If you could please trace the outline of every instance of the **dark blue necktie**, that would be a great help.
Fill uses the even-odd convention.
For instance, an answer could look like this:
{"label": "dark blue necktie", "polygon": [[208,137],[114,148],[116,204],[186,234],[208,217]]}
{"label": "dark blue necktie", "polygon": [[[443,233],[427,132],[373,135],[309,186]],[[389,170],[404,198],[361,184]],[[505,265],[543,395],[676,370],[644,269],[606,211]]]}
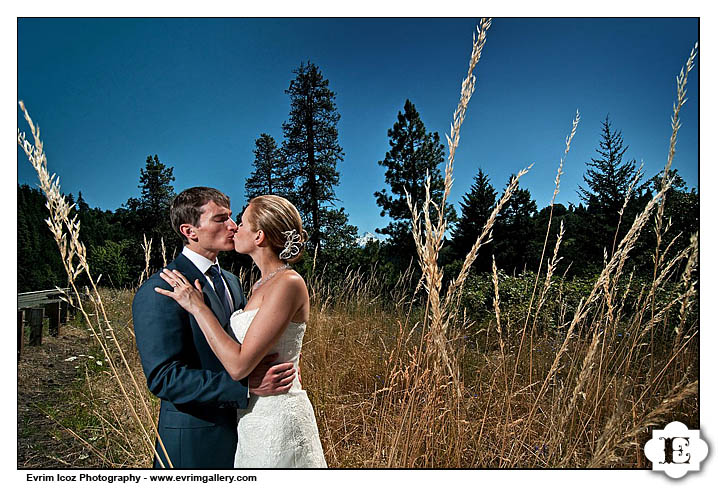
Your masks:
{"label": "dark blue necktie", "polygon": [[211,279],[214,286],[215,291],[219,298],[227,313],[227,317],[231,316],[232,312],[228,301],[226,289],[219,270],[219,266],[215,264],[210,267],[207,272]]}

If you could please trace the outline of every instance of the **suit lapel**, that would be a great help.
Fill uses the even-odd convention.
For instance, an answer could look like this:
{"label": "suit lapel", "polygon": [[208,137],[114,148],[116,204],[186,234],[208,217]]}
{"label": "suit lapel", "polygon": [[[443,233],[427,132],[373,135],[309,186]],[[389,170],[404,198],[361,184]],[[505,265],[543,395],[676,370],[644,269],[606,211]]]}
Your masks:
{"label": "suit lapel", "polygon": [[209,305],[219,322],[226,331],[228,328],[229,318],[214,289],[207,279],[191,261],[181,254],[175,259],[174,263],[179,271],[183,273],[190,283],[194,284],[195,279],[199,279],[203,293],[209,300]]}

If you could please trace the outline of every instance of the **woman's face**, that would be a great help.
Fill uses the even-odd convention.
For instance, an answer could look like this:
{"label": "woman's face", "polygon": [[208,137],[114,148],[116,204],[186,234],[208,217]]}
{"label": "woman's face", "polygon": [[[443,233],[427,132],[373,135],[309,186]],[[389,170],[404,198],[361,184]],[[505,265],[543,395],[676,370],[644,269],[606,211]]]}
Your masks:
{"label": "woman's face", "polygon": [[260,231],[253,231],[251,228],[251,224],[248,219],[248,215],[250,212],[251,206],[250,204],[244,211],[238,224],[238,229],[234,236],[234,247],[236,252],[244,254],[249,254],[252,250],[256,248],[256,240]]}

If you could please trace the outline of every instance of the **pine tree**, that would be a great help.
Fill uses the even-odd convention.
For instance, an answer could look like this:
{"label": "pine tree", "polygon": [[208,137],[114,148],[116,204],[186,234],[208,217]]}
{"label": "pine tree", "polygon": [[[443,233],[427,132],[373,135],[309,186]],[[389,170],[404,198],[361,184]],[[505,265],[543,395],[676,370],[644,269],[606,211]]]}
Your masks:
{"label": "pine tree", "polygon": [[[389,236],[391,243],[402,251],[415,248],[411,233],[411,213],[407,203],[405,189],[409,194],[413,203],[421,208],[425,200],[425,185],[427,172],[431,179],[430,194],[433,202],[440,202],[443,194],[444,179],[440,172],[439,167],[444,160],[443,152],[444,146],[439,143],[438,132],[428,134],[415,106],[407,99],[404,106],[404,112],[398,112],[398,120],[388,132],[390,149],[378,164],[387,168],[385,174],[385,181],[389,185],[390,193],[385,189],[375,193],[377,204],[381,209],[381,217],[388,215],[392,220],[387,227],[375,231]],[[451,223],[456,222],[456,213],[452,205],[447,204],[445,211],[446,219]],[[432,209],[432,220],[436,220],[435,209]]]}
{"label": "pine tree", "polygon": [[[531,240],[535,234],[534,218],[537,211],[536,201],[532,199],[530,190],[518,187],[509,200],[499,213],[494,226],[493,239],[494,252],[497,265],[503,269],[510,272],[523,270],[524,266],[534,264],[529,262],[531,255]],[[510,177],[506,187],[511,183]]]}
{"label": "pine tree", "polygon": [[326,214],[336,199],[334,187],[339,183],[339,174],[336,168],[338,162],[343,161],[343,152],[338,142],[337,124],[340,118],[335,102],[335,93],[330,90],[328,80],[324,79],[321,72],[317,66],[309,62],[293,71],[296,75],[285,92],[290,96],[291,109],[288,121],[283,124],[284,137],[283,152],[286,158],[287,170],[297,175],[297,197],[294,202],[302,215],[313,247],[320,247],[326,232],[321,223],[326,220]]}
{"label": "pine tree", "polygon": [[160,161],[157,155],[147,157],[145,168],[140,168],[140,183],[138,187],[141,191],[140,198],[130,197],[125,205],[129,210],[137,213],[139,230],[145,233],[157,233],[159,239],[159,233],[171,231],[169,220],[169,206],[175,195],[171,182],[175,179],[173,175],[173,167],[168,167]]}
{"label": "pine tree", "polygon": [[342,257],[348,249],[357,247],[356,242],[358,235],[358,230],[356,226],[349,224],[348,217],[343,207],[336,209],[329,209],[324,215],[324,219],[322,227],[326,230],[326,237],[324,243],[323,251],[328,258],[330,254],[333,259],[326,260],[332,262],[339,263],[339,267],[343,269],[345,266]]}
{"label": "pine tree", "polygon": [[140,183],[138,187],[141,191],[140,198],[130,197],[125,204],[126,212],[118,212],[119,221],[129,230],[139,246],[145,234],[148,239],[153,239],[152,263],[156,268],[161,264],[160,241],[163,237],[166,248],[171,249],[175,246],[181,246],[180,239],[172,229],[169,216],[169,209],[171,202],[175,195],[172,183],[175,179],[173,175],[173,167],[165,165],[156,155],[147,157],[145,168],[140,169]]}
{"label": "pine tree", "polygon": [[[678,173],[677,169],[670,169],[668,177],[674,181],[665,194],[665,203],[662,220],[663,234],[661,238],[661,249],[665,250],[669,243],[674,242],[671,246],[673,250],[670,254],[686,248],[690,245],[690,239],[693,234],[699,231],[699,196],[695,188],[689,190],[685,181]],[[657,241],[654,224],[650,226],[645,239],[641,239],[636,243],[633,255],[641,270],[652,274],[654,267],[654,258]],[[651,192],[643,200],[650,198],[661,190],[664,171],[662,170],[647,181]],[[646,202],[638,202],[644,206]]]}
{"label": "pine tree", "polygon": [[[694,187],[689,192],[686,182],[678,173],[677,169],[671,169],[668,176],[674,181],[665,194],[665,201],[664,220],[671,219],[671,224],[666,234],[663,238],[664,242],[669,242],[675,237],[679,237],[674,245],[677,249],[683,249],[689,245],[691,235],[699,231],[699,197],[697,191]],[[648,183],[655,194],[661,190],[663,174],[662,170],[652,177]]]}
{"label": "pine tree", "polygon": [[[461,214],[453,234],[453,248],[457,258],[463,260],[474,244],[488,219],[496,202],[497,193],[491,184],[487,175],[479,168],[478,173],[474,178],[474,182],[468,193],[463,196],[463,200],[460,204]],[[483,247],[474,266],[481,271],[488,270],[490,265],[490,251]]]}
{"label": "pine tree", "polygon": [[255,141],[255,159],[253,163],[254,170],[245,183],[245,189],[247,200],[259,195],[270,194],[276,195],[291,199],[294,182],[294,176],[284,163],[281,152],[274,138],[263,132]]}
{"label": "pine tree", "polygon": [[[619,220],[619,214],[636,173],[636,164],[635,160],[623,162],[623,157],[629,146],[624,146],[621,131],[612,130],[608,115],[602,123],[601,138],[597,150],[599,158],[591,158],[591,162],[586,163],[588,167],[586,173],[583,177],[586,187],[579,186],[578,194],[580,198],[586,205],[591,221],[587,227],[593,230],[586,237],[586,245],[590,248],[594,248],[590,252],[596,257],[596,252],[600,254],[602,260],[604,247],[610,257],[612,251],[614,238]],[[632,215],[635,211],[632,205],[631,210],[621,218],[622,226],[632,223]],[[645,184],[634,189],[635,193],[640,194],[646,189]],[[621,241],[619,235],[617,241]]]}
{"label": "pine tree", "polygon": [[153,159],[150,155],[146,161],[146,167],[140,170],[140,183],[137,187],[141,189],[141,198],[142,206],[151,211],[152,214],[161,215],[156,221],[167,219],[167,211],[171,202],[175,195],[171,182],[175,180],[173,173],[173,167],[168,167],[160,161],[156,154]]}
{"label": "pine tree", "polygon": [[[576,262],[572,265],[580,270],[584,269],[576,261],[575,235],[578,233],[575,212],[575,207],[570,203],[568,207],[560,203],[554,203],[553,209],[549,204],[537,212],[533,219],[534,233],[530,240],[527,263],[534,266],[533,270],[536,270],[543,253],[543,261],[542,272],[546,270],[546,262],[552,255],[562,222],[564,226],[564,234],[560,248],[556,275],[562,274],[571,262]],[[545,249],[544,244],[550,217],[551,222]]]}
{"label": "pine tree", "polygon": [[77,210],[80,215],[81,216],[88,211],[89,211],[90,207],[89,206],[84,199],[81,191],[79,191],[77,200],[76,205]]}
{"label": "pine tree", "polygon": [[68,281],[57,246],[45,220],[49,218],[45,197],[40,190],[24,185],[17,184],[17,282],[18,292],[51,289],[57,286],[64,287]]}

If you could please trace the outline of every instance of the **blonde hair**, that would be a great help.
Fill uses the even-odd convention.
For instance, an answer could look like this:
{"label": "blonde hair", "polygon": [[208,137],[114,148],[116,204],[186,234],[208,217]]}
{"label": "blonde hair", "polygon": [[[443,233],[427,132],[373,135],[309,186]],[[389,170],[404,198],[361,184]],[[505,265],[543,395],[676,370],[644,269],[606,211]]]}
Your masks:
{"label": "blonde hair", "polygon": [[[278,256],[286,249],[290,249],[292,256],[286,259],[279,258],[289,263],[295,263],[301,258],[306,240],[306,233],[303,229],[301,217],[295,206],[285,198],[274,195],[263,195],[251,199],[248,205],[247,219],[253,232],[262,230],[270,246]],[[290,238],[293,234],[294,239]]]}

